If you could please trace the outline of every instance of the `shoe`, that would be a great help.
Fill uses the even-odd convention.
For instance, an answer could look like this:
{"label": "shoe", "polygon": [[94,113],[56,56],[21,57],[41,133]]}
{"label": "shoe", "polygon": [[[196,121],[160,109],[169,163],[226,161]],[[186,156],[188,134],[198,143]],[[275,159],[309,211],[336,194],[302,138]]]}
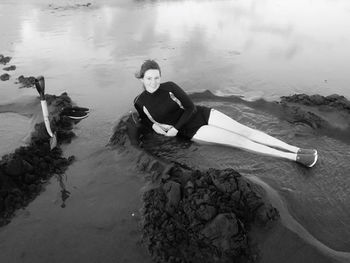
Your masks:
{"label": "shoe", "polygon": [[63,109],[60,114],[61,116],[65,116],[71,119],[76,120],[80,120],[85,118],[89,116],[89,110],[90,109],[81,107],[74,106],[72,107],[68,107]]}
{"label": "shoe", "polygon": [[310,168],[314,166],[316,164],[318,157],[318,155],[308,154],[297,154],[296,162],[297,162],[301,164]]}
{"label": "shoe", "polygon": [[297,154],[310,154],[317,155],[318,153],[316,149],[306,149],[300,148],[297,152]]}

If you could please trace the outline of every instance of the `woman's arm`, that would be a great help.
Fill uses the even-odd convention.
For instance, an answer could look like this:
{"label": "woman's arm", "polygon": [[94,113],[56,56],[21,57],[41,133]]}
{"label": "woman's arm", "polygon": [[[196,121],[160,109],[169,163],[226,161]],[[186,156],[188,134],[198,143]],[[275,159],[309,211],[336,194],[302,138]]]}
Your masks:
{"label": "woman's arm", "polygon": [[149,128],[152,128],[153,123],[152,123],[143,111],[142,107],[137,102],[137,98],[134,103],[134,107],[135,107],[140,117],[141,121],[142,124]]}
{"label": "woman's arm", "polygon": [[139,115],[141,119],[141,123],[146,126],[146,127],[151,128],[157,133],[162,135],[166,135],[166,133],[172,126],[155,122],[152,117],[147,116],[143,109],[143,106],[141,109],[141,105],[137,104],[137,98],[134,103],[134,105],[139,114]]}
{"label": "woman's arm", "polygon": [[174,126],[177,130],[181,129],[181,127],[187,123],[191,118],[196,111],[196,107],[190,98],[186,93],[186,92],[182,90],[179,86],[172,82],[170,82],[171,86],[171,91],[178,100],[180,101],[184,111],[182,115],[178,121]]}

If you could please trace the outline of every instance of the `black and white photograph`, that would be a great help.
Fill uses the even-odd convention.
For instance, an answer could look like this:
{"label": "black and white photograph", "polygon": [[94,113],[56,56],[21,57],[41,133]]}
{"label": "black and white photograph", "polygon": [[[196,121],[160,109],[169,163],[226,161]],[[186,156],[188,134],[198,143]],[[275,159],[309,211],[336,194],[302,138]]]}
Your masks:
{"label": "black and white photograph", "polygon": [[0,0],[0,263],[350,263],[350,1],[339,0]]}

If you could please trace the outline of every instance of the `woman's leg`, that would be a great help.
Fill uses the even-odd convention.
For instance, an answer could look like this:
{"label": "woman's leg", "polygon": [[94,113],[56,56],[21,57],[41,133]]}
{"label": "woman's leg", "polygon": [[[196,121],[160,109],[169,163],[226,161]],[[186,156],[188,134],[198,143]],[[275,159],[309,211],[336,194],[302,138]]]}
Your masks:
{"label": "woman's leg", "polygon": [[289,151],[295,153],[299,150],[299,148],[288,144],[261,131],[251,128],[240,123],[234,120],[228,116],[215,109],[212,109],[209,118],[208,125],[218,127],[224,129],[242,136],[247,138],[252,141],[256,142],[256,143],[278,148]]}
{"label": "woman's leg", "polygon": [[193,137],[192,139],[193,141],[218,144],[230,146],[239,148],[257,153],[271,156],[276,157],[284,158],[289,160],[296,161],[297,154],[277,150],[273,148],[268,147],[268,146],[257,143],[245,137],[240,135],[218,127],[207,125],[201,127]]}

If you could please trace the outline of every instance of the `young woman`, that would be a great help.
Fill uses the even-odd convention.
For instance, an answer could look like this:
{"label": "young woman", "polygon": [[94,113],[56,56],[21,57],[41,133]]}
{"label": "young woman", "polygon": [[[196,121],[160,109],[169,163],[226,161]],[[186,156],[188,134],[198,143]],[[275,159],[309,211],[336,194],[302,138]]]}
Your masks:
{"label": "young woman", "polygon": [[312,149],[302,149],[286,143],[267,134],[243,125],[217,110],[201,106],[194,105],[188,95],[178,86],[172,82],[161,83],[161,70],[158,64],[153,60],[145,60],[136,76],[141,81],[144,91],[134,99],[134,105],[139,114],[142,123],[147,126],[152,128],[156,133],[166,136],[181,136],[200,143],[211,143],[225,145],[239,148],[257,153],[286,159],[300,163],[308,167],[314,166],[317,161],[318,155],[316,150]]}

